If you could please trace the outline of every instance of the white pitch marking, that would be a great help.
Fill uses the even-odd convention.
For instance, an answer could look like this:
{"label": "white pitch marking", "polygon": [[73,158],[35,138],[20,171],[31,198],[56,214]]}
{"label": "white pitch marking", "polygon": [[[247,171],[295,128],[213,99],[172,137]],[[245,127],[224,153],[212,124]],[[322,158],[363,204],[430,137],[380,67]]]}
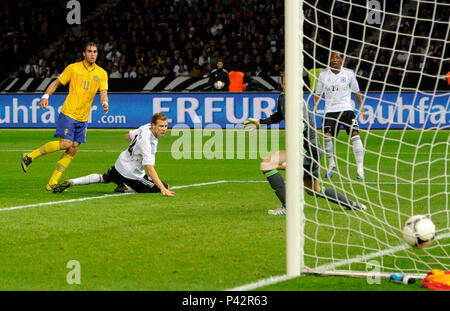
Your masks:
{"label": "white pitch marking", "polygon": [[226,291],[248,291],[265,286],[266,286],[279,283],[285,281],[298,277],[299,276],[293,276],[282,275],[278,276],[274,276],[251,283],[237,287],[225,290]]}
{"label": "white pitch marking", "polygon": [[[400,245],[400,246],[366,255],[367,256],[358,256],[354,258],[335,263],[320,266],[316,269],[325,271],[334,268],[351,263],[365,261],[369,259],[397,252],[409,248],[407,245]],[[0,208],[0,212],[14,210],[23,209],[33,207],[47,206],[61,204],[85,201],[97,199],[102,199],[112,197],[135,194],[136,193],[123,193],[119,194],[106,194],[102,196],[91,197],[76,199],[39,203],[12,207]],[[248,291],[265,286],[267,286],[289,280],[298,277],[296,276],[281,275],[279,276],[274,276],[237,287],[225,290],[226,291]],[[220,180],[222,181],[208,182],[195,184],[175,186],[170,188],[174,190],[191,187],[198,187],[226,183],[264,183],[267,181],[260,181],[224,180]],[[446,233],[436,237],[436,240],[450,237],[450,233]]]}
{"label": "white pitch marking", "polygon": [[[326,271],[334,269],[340,266],[347,265],[351,263],[364,262],[370,259],[380,257],[378,256],[388,255],[400,251],[405,250],[411,247],[406,244],[404,244],[384,250],[376,252],[363,256],[357,256],[353,258],[345,260],[340,261],[335,263],[323,265],[316,268],[316,270],[321,271]],[[250,291],[261,287],[275,284],[291,279],[295,278],[300,276],[295,276],[295,277],[284,275],[274,276],[251,283],[230,289],[224,291]],[[444,239],[450,237],[450,232],[436,236],[436,240]]]}
{"label": "white pitch marking", "polygon": [[33,207],[37,207],[55,205],[69,203],[86,201],[90,200],[101,199],[118,196],[133,194],[131,193],[121,193],[119,194],[109,194],[111,195],[106,194],[102,196],[89,197],[76,199],[67,200],[59,201],[46,202],[33,204],[25,205],[10,207],[0,208],[0,212],[5,211],[15,210],[28,208]]}
{"label": "white pitch marking", "polygon": [[[74,199],[58,201],[46,202],[17,206],[0,208],[0,212],[5,211],[16,210],[28,208],[55,205],[69,203],[79,202],[98,199],[102,199],[126,195],[134,194],[136,193],[121,193],[119,194],[106,194],[101,196],[89,197]],[[222,180],[220,181],[208,182],[195,184],[175,186],[169,188],[172,190],[193,187],[198,187],[226,183],[264,183],[267,181],[259,181],[227,180]]]}
{"label": "white pitch marking", "polygon": [[[331,270],[337,267],[353,263],[360,262],[364,262],[373,258],[391,254],[396,252],[405,250],[412,247],[405,243],[405,244],[394,247],[384,250],[373,253],[363,256],[357,256],[353,258],[345,260],[330,264],[323,265],[318,267],[317,270],[322,271]],[[435,237],[435,240],[445,239],[450,237],[450,232],[442,234]]]}

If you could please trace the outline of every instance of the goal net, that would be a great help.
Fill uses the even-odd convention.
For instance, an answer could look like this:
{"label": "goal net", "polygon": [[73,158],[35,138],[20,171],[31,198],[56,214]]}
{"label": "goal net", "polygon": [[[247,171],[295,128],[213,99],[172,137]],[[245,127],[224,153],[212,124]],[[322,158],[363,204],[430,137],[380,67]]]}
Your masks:
{"label": "goal net", "polygon": [[[432,269],[450,270],[450,212],[449,208],[450,138],[449,72],[450,36],[449,27],[450,5],[447,1],[421,1],[303,0],[303,45],[304,103],[313,111],[313,95],[320,70],[330,66],[331,51],[341,51],[344,57],[343,66],[354,71],[363,97],[366,119],[358,112],[359,108],[352,96],[364,150],[364,180],[357,180],[354,147],[343,127],[333,141],[335,168],[332,178],[323,177],[330,165],[324,149],[321,160],[320,178],[322,187],[333,188],[350,199],[367,206],[367,211],[348,210],[344,207],[318,197],[305,195],[304,216],[304,240],[302,273],[322,273],[360,276],[377,275],[385,276],[397,272],[423,276]],[[428,216],[436,226],[436,240],[425,249],[410,248],[402,238],[402,230],[407,219],[418,214]],[[315,115],[320,143],[324,146],[322,123],[324,112],[324,96]]]}

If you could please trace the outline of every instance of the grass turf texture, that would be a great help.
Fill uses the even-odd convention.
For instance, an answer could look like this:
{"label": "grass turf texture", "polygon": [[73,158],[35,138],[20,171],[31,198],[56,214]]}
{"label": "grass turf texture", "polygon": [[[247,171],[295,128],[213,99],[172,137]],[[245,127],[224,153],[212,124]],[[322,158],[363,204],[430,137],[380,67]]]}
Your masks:
{"label": "grass turf texture", "polygon": [[[169,132],[158,144],[156,168],[161,178],[174,187],[221,180],[262,181],[258,183],[226,183],[178,189],[175,197],[168,198],[158,194],[132,194],[85,201],[1,211],[0,224],[0,290],[224,290],[285,273],[285,217],[267,216],[267,209],[278,208],[279,202],[259,169],[259,158],[269,153],[255,154],[247,151],[245,159],[172,159],[171,146],[181,136],[172,136]],[[368,253],[400,244],[400,229],[411,211],[426,213],[429,205],[432,213],[441,212],[440,217],[433,218],[437,228],[448,231],[448,191],[445,187],[449,166],[445,155],[449,132],[391,132],[387,135],[412,144],[387,143],[383,131],[372,131],[366,145],[366,177],[369,187],[354,181],[355,170],[353,156],[344,150],[345,146],[338,144],[337,151],[339,172],[331,185],[348,194],[358,193],[363,203],[373,202],[390,209],[370,208],[367,218],[354,217],[355,213],[306,195],[307,236],[320,242],[315,246],[309,238],[305,241],[307,249],[306,264],[315,264],[312,255],[320,257],[318,265],[329,263],[331,254],[339,260],[363,254],[362,244]],[[44,156],[33,162],[26,174],[20,169],[20,155],[51,140],[54,130],[29,130],[0,130],[0,164],[3,170],[0,178],[1,208],[55,201],[60,201],[113,194],[114,184],[100,184],[74,187],[61,194],[48,193],[44,188],[61,152]],[[61,179],[105,172],[128,145],[122,138],[126,130],[88,130],[88,143],[83,145]],[[269,290],[422,290],[420,283],[404,286],[382,280],[381,285],[369,285],[365,278],[306,276],[263,288]],[[393,161],[400,147],[404,161],[423,160],[423,164],[399,166],[396,176],[422,181],[425,176],[437,185],[430,190],[428,186],[418,187],[412,194],[410,185],[394,185],[394,180],[385,174],[393,175]],[[69,285],[65,279],[70,270],[66,265],[70,260],[77,260],[81,266],[81,285]],[[384,255],[382,263],[407,264],[411,259]],[[435,147],[425,146],[416,153],[412,146],[418,142],[434,142]],[[439,194],[413,204],[407,199],[427,196],[430,192]],[[423,250],[406,250],[407,254],[423,258]],[[374,191],[376,181],[388,183],[380,186],[384,192]],[[352,268],[365,270],[365,264],[353,264]],[[284,147],[284,132],[280,131],[280,147]],[[386,237],[379,246],[373,236]],[[330,238],[343,244],[330,246]],[[382,159],[374,153],[380,151],[386,155]],[[384,223],[388,224],[391,232],[385,233]],[[433,163],[428,171],[426,163],[429,159]],[[349,241],[354,246],[347,249],[344,245]],[[377,166],[384,174],[376,174]],[[204,143],[212,137],[203,137]],[[338,137],[345,140],[345,133]],[[398,215],[398,206],[403,214]],[[340,229],[335,231],[330,224]]]}

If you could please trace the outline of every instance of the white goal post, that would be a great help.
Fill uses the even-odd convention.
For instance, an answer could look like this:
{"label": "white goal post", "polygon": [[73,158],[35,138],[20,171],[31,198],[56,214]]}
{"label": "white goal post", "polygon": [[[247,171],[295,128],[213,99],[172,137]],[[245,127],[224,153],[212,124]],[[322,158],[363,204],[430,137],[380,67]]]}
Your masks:
{"label": "white goal post", "polygon": [[303,158],[299,156],[301,152],[300,134],[302,133],[303,129],[301,102],[300,98],[303,98],[302,59],[302,28],[303,24],[302,15],[302,1],[285,1],[285,39],[286,55],[285,63],[286,85],[286,108],[285,112],[286,130],[286,225],[287,252],[286,254],[287,262],[287,276],[299,276],[304,265],[303,260],[304,234],[303,230],[304,224],[303,210],[304,202],[302,172],[302,166]]}
{"label": "white goal post", "polygon": [[[363,277],[376,275],[386,277],[395,272],[410,274],[416,277],[423,277],[432,269],[450,270],[450,76],[450,3],[443,1],[419,0],[388,1],[384,0],[309,0],[287,1],[285,5],[286,140],[286,248],[287,276],[306,274],[341,275]],[[365,120],[355,104],[355,111],[364,148],[365,180],[357,180],[355,158],[351,139],[343,128],[333,141],[336,170],[331,179],[323,177],[329,164],[324,147],[322,121],[324,114],[324,99],[319,102],[317,114],[317,132],[322,148],[320,176],[322,188],[333,188],[355,202],[367,205],[366,212],[351,210],[317,196],[308,196],[303,190],[303,127],[302,104],[312,111],[313,95],[320,70],[328,67],[332,51],[339,51],[344,57],[343,66],[354,71],[364,103]],[[406,218],[423,213],[436,224],[436,237],[434,243],[424,249],[410,248],[404,241],[401,234]]]}

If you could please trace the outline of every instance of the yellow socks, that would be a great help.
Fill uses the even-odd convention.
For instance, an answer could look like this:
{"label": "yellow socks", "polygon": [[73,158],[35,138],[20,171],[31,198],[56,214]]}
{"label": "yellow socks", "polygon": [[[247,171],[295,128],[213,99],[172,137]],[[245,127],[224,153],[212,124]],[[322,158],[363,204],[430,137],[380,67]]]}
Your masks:
{"label": "yellow socks", "polygon": [[29,157],[33,160],[43,155],[57,151],[61,150],[60,149],[60,145],[59,141],[51,141],[53,142],[49,142],[37,149],[28,154],[28,158]]}
{"label": "yellow socks", "polygon": [[[47,186],[47,190],[51,190],[49,186],[57,184],[65,170],[70,164],[73,158],[73,157],[65,152],[58,161],[55,169],[49,181]],[[33,160],[43,155],[61,150],[59,141],[52,141],[45,144],[39,148],[29,153],[28,156]]]}
{"label": "yellow socks", "polygon": [[48,183],[50,185],[52,185],[57,184],[60,178],[65,170],[70,164],[73,158],[73,157],[66,153],[64,153],[58,161],[56,165],[56,167]]}

